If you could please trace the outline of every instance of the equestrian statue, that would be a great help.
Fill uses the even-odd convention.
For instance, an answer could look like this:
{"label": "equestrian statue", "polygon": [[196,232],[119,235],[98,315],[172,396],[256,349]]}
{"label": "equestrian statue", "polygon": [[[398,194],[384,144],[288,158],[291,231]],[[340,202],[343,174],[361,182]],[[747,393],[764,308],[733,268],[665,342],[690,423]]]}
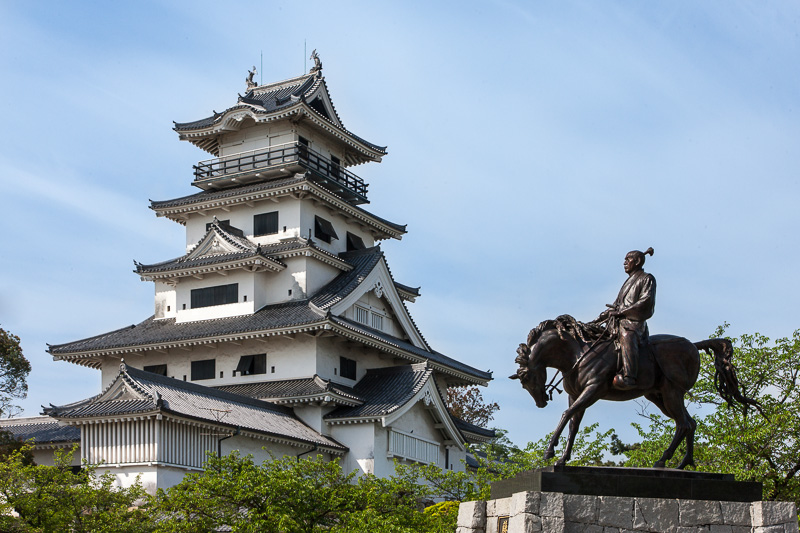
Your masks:
{"label": "equestrian statue", "polygon": [[693,448],[696,423],[685,407],[684,396],[696,382],[700,367],[699,349],[714,355],[716,389],[730,406],[739,405],[745,410],[751,405],[761,411],[759,403],[741,394],[735,368],[731,362],[733,351],[731,341],[723,338],[711,339],[693,343],[685,338],[672,335],[649,335],[646,321],[654,315],[656,279],[643,270],[646,255],[653,255],[653,248],[648,248],[646,252],[632,251],[625,256],[624,268],[628,276],[615,301],[593,321],[583,324],[567,314],[544,321],[529,332],[527,343],[519,345],[516,358],[519,368],[510,378],[519,380],[541,409],[546,406],[558,384],[547,383],[547,368],[554,368],[562,374],[563,388],[568,394],[569,406],[562,416],[550,440],[544,458],[555,458],[555,447],[568,422],[569,436],[564,452],[556,464],[562,465],[569,461],[572,447],[585,410],[599,400],[626,401],[644,396],[676,423],[676,431],[671,443],[654,466],[663,469],[682,441],[686,440],[686,452],[678,468],[694,466]]}

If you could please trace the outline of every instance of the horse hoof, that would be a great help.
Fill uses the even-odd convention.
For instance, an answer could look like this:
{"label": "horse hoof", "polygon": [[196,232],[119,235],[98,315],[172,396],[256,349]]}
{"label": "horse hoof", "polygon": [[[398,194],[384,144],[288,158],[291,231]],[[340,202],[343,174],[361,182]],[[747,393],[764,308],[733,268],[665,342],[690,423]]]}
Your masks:
{"label": "horse hoof", "polygon": [[555,466],[565,466],[567,460],[563,458],[562,458],[557,461],[556,460]]}
{"label": "horse hoof", "polygon": [[663,461],[657,461],[654,465],[653,469],[654,468],[665,468],[665,462]]}
{"label": "horse hoof", "polygon": [[548,451],[550,450],[546,451],[543,457],[544,460],[547,461],[555,457],[555,453],[552,451]]}

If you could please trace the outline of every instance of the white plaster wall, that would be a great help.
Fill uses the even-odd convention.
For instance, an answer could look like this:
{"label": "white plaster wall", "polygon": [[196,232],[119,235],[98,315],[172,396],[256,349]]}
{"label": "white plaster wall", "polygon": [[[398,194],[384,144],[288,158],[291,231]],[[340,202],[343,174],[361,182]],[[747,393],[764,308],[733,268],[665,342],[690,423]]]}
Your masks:
{"label": "white plaster wall", "polygon": [[424,407],[424,403],[419,401],[398,419],[392,422],[391,427],[416,437],[441,443],[443,439],[442,433],[434,427],[435,422],[430,412]]}
{"label": "white plaster wall", "polygon": [[176,295],[175,288],[162,281],[154,281],[155,291],[155,304],[154,315],[156,319],[169,318],[173,318],[177,316]]}
{"label": "white plaster wall", "polygon": [[[206,224],[211,223],[215,215],[218,220],[230,220],[230,225],[241,230],[247,238],[258,244],[277,243],[282,239],[308,235],[307,231],[301,234],[300,227],[300,219],[301,201],[288,197],[281,197],[278,202],[268,199],[256,200],[253,207],[243,204],[193,213],[186,223],[186,252],[192,250],[206,233]],[[264,236],[254,237],[254,215],[278,211],[278,233]]]}
{"label": "white plaster wall", "polygon": [[[221,343],[215,348],[210,345],[194,346],[190,350],[170,349],[166,353],[153,351],[143,352],[139,355],[129,354],[125,356],[126,364],[139,369],[149,365],[167,364],[167,376],[180,380],[185,376],[187,381],[191,381],[191,361],[210,359],[215,359],[216,374],[214,379],[197,381],[200,385],[213,386],[301,378],[313,376],[316,372],[316,339],[307,335],[299,334],[295,338],[281,337],[271,337],[263,341],[247,340],[238,345],[231,343]],[[232,375],[242,355],[267,353],[267,373],[246,376]],[[119,373],[119,359],[106,358],[102,366],[102,388],[107,387]],[[219,371],[223,371],[223,377],[219,378]]]}
{"label": "white plaster wall", "polygon": [[[382,357],[378,351],[366,348],[352,342],[342,342],[338,337],[328,337],[319,339],[317,352],[316,373],[322,378],[351,387],[362,378],[368,369],[395,366],[394,358]],[[356,380],[341,377],[339,371],[340,355],[356,361]]]}
{"label": "white plaster wall", "polygon": [[349,452],[343,457],[341,464],[344,472],[350,472],[355,470],[360,474],[375,474],[376,443],[375,436],[377,425],[372,423],[361,423],[363,424],[335,425],[330,426],[330,436],[349,448]]}
{"label": "white plaster wall", "polygon": [[306,290],[308,295],[313,295],[322,287],[331,281],[343,271],[310,257],[306,264]]}
{"label": "white plaster wall", "polygon": [[269,460],[273,457],[278,458],[285,456],[290,456],[294,457],[308,449],[306,446],[302,448],[241,435],[237,435],[222,441],[222,454],[227,455],[234,450],[238,450],[241,456],[252,455],[255,463],[258,464]]}
{"label": "white plaster wall", "polygon": [[[240,271],[232,271],[226,276],[211,274],[202,279],[190,278],[183,278],[178,284],[176,290],[176,305],[178,309],[176,319],[177,323],[251,314],[255,311],[255,276],[253,272]],[[224,285],[238,283],[238,303],[213,306],[191,309],[191,290],[220,285]],[[244,300],[247,295],[247,301]]]}
{"label": "white plaster wall", "polygon": [[394,458],[388,458],[388,428],[376,425],[374,444],[375,456],[375,475],[381,477],[389,477],[395,473]]}
{"label": "white plaster wall", "polygon": [[[56,449],[49,447],[43,447],[35,446],[32,452],[33,460],[36,465],[53,466],[55,465],[55,455]],[[72,455],[72,459],[69,464],[72,466],[81,466],[81,451],[79,446],[76,450]],[[63,448],[59,448],[59,450],[69,450],[70,446]]]}

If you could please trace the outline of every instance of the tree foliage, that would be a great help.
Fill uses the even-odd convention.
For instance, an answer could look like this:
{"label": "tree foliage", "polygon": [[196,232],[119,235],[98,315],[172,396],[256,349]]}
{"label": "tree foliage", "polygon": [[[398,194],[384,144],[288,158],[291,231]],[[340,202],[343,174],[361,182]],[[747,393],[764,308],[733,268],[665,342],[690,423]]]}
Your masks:
{"label": "tree foliage", "polygon": [[447,389],[447,406],[451,413],[462,420],[481,427],[486,427],[493,418],[494,413],[500,409],[499,405],[495,402],[487,403],[484,399],[478,386],[471,387],[452,387]]}
{"label": "tree foliage", "polygon": [[[695,457],[697,470],[732,473],[740,480],[762,481],[764,485],[764,498],[770,500],[788,500],[800,503],[800,391],[798,380],[800,372],[800,329],[789,338],[783,338],[773,342],[758,333],[733,339],[735,363],[744,394],[757,400],[763,407],[766,417],[753,410],[745,413],[742,409],[727,406],[714,388],[714,369],[712,357],[702,353],[700,378],[687,397],[702,414],[694,415],[697,422]],[[674,431],[673,422],[657,414],[645,413],[648,418],[648,425],[636,425],[642,440],[639,446],[626,450],[627,466],[651,466],[668,444]],[[718,329],[714,336],[723,336],[726,325]],[[678,459],[683,453],[680,449],[675,455]]]}
{"label": "tree foliage", "polygon": [[114,488],[114,476],[108,473],[101,476],[96,476],[96,467],[85,466],[77,473],[70,466],[74,450],[56,451],[55,466],[33,465],[26,458],[26,449],[14,451],[0,463],[0,530],[11,532],[61,532],[68,531],[77,533],[101,531],[127,533],[146,533],[154,530],[154,523],[144,507],[134,507],[135,503],[147,496],[139,483],[130,488]]}
{"label": "tree foliage", "polygon": [[12,416],[19,413],[19,407],[12,403],[18,399],[26,398],[28,388],[26,379],[31,370],[30,362],[23,355],[19,338],[0,327],[0,418]]}
{"label": "tree foliage", "polygon": [[327,461],[322,458],[305,458],[299,461],[291,456],[256,464],[250,455],[243,457],[235,452],[222,458],[210,456],[205,470],[201,473],[187,475],[182,482],[166,491],[159,490],[154,511],[161,516],[157,530],[167,532],[207,532],[226,525],[234,532],[312,533],[316,532],[351,533],[370,531],[385,533],[410,533],[420,531],[436,533],[452,532],[455,528],[455,517],[450,513],[423,513],[418,502],[427,495],[427,488],[414,483],[407,477],[378,478],[371,475],[356,477],[355,472],[344,473],[338,461]]}

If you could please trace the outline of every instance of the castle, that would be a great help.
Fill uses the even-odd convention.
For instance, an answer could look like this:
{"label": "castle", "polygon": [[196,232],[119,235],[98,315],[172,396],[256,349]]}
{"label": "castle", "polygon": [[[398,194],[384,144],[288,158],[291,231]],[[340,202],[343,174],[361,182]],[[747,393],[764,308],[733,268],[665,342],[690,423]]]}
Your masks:
{"label": "castle", "polygon": [[447,387],[488,384],[491,373],[474,368],[434,350],[419,331],[406,306],[421,295],[418,288],[396,282],[378,242],[403,237],[405,226],[384,219],[361,207],[368,202],[368,184],[349,169],[363,163],[380,162],[387,151],[347,130],[334,107],[318,58],[309,74],[260,86],[248,77],[246,94],[225,110],[196,121],[173,125],[180,139],[189,142],[213,156],[194,165],[192,184],[201,191],[181,198],[150,202],[155,214],[186,227],[186,246],[179,257],[152,264],[135,263],[135,274],[154,285],[154,314],[139,324],[73,342],[48,346],[53,359],[94,368],[102,373],[102,392],[72,404],[45,408],[44,417],[7,421],[2,426],[18,436],[34,437],[41,462],[50,448],[79,443],[80,458],[113,473],[120,484],[130,484],[138,474],[148,491],[174,485],[189,471],[201,469],[208,451],[252,453],[257,461],[273,456],[319,454],[341,460],[344,469],[385,476],[394,473],[394,459],[434,464],[450,469],[463,469],[467,443],[486,442],[494,433],[452,417],[445,405]]}

